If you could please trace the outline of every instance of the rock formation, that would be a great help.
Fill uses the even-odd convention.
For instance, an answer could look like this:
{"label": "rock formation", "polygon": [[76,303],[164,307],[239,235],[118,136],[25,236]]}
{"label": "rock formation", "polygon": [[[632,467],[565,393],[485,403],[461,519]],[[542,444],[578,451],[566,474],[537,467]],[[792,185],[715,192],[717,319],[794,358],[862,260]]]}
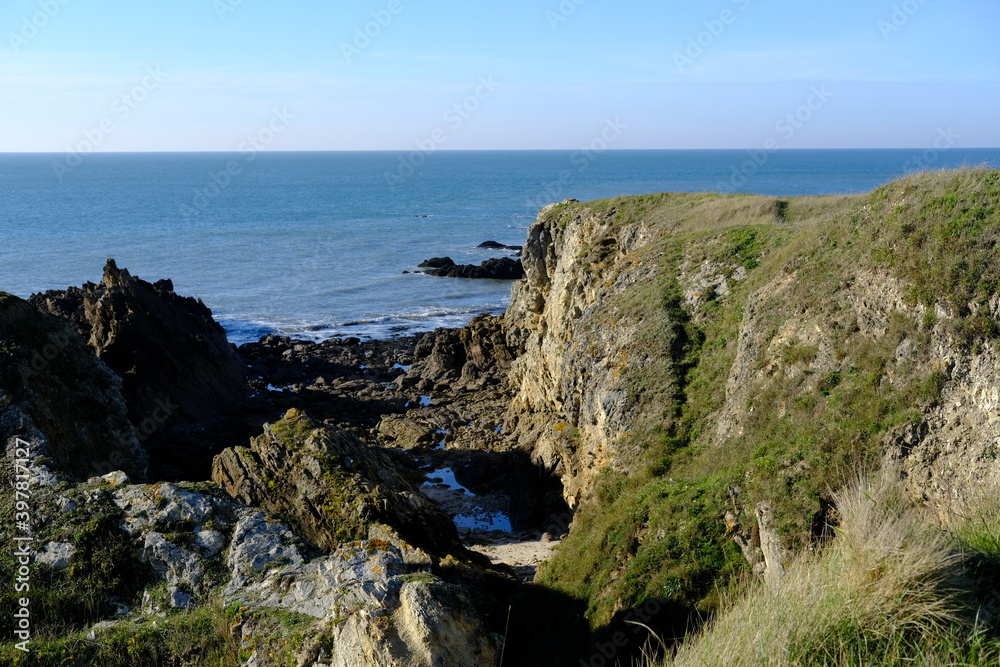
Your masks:
{"label": "rock formation", "polygon": [[519,254],[524,247],[520,245],[507,245],[491,240],[479,244],[475,247],[484,249],[505,250],[514,251]]}
{"label": "rock formation", "polygon": [[596,474],[606,466],[620,463],[620,453],[615,448],[622,435],[629,430],[635,407],[621,381],[621,371],[628,363],[637,364],[648,355],[634,348],[635,324],[640,312],[616,314],[608,298],[642,281],[646,270],[625,258],[648,237],[643,225],[620,226],[614,209],[599,213],[584,209],[557,216],[570,202],[543,208],[537,222],[530,227],[522,259],[527,279],[514,285],[511,304],[506,315],[509,347],[518,353],[509,378],[515,394],[507,413],[509,430],[546,466],[560,469],[568,501],[574,504],[592,492]]}
{"label": "rock formation", "polygon": [[474,391],[506,383],[506,377],[515,355],[507,346],[503,319],[484,314],[476,317],[469,325],[461,329],[439,329],[421,337],[414,348],[412,365],[400,382],[402,387],[413,386],[421,390],[461,390]]}
{"label": "rock formation", "polygon": [[8,294],[0,293],[0,440],[11,455],[19,439],[30,444],[32,466],[40,473],[48,461],[55,472],[64,474],[71,479],[82,480],[119,469],[138,479],[145,478],[149,459],[127,418],[120,379],[101,362],[72,329],[54,317],[40,313],[27,302]]}
{"label": "rock formation", "polygon": [[207,461],[216,445],[213,429],[225,430],[221,423],[227,409],[236,406],[246,395],[245,375],[238,356],[227,340],[223,329],[212,318],[211,311],[195,298],[177,296],[169,279],[150,284],[133,276],[109,258],[102,282],[32,296],[31,302],[39,309],[65,319],[86,339],[99,358],[121,377],[128,413],[138,435],[150,451],[159,476],[204,476],[204,470],[189,462]]}
{"label": "rock formation", "polygon": [[[51,592],[45,599],[49,606],[33,610],[36,624],[50,624],[62,604],[71,624],[106,618],[92,627],[89,641],[73,648],[77,659],[87,662],[111,633],[138,636],[153,618],[163,634],[172,632],[171,616],[218,598],[229,610],[235,646],[253,666],[278,664],[398,667],[490,665],[496,662],[500,637],[486,625],[468,587],[444,580],[465,566],[451,558],[432,568],[431,560],[384,525],[373,524],[363,539],[346,542],[324,556],[304,542],[280,518],[235,501],[212,485],[134,484],[120,471],[75,486],[51,484],[35,486],[33,498],[38,507],[63,509],[35,531]],[[147,640],[130,645],[130,659],[139,664],[153,664],[159,650]],[[182,629],[179,641],[196,651],[190,627]],[[296,636],[286,627],[290,619],[296,621]],[[72,582],[88,582],[85,590],[72,586]]]}
{"label": "rock formation", "polygon": [[407,479],[401,474],[387,455],[366,446],[351,433],[315,422],[298,410],[290,410],[281,421],[264,426],[264,434],[251,440],[249,446],[227,449],[214,459],[212,475],[214,481],[240,502],[283,515],[300,534],[327,551],[333,551],[343,543],[364,538],[374,523],[388,524],[411,543],[441,556],[462,551],[454,524]]}

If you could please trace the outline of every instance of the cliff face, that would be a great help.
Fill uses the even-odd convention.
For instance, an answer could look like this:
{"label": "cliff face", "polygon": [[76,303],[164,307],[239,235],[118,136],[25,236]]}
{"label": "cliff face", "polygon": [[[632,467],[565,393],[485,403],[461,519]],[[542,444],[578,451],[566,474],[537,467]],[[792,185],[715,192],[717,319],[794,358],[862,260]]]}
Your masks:
{"label": "cliff face", "polygon": [[517,353],[509,377],[512,396],[506,424],[523,448],[562,476],[566,499],[578,509],[571,534],[542,577],[552,586],[590,599],[594,621],[607,621],[613,613],[652,596],[707,606],[712,582],[749,560],[761,576],[779,576],[790,557],[830,534],[830,496],[854,471],[893,462],[902,470],[910,496],[934,509],[944,523],[960,514],[969,501],[1000,484],[997,439],[1000,262],[992,249],[1000,237],[1000,174],[983,170],[914,175],[864,196],[782,199],[745,196],[660,195],[548,206],[529,230],[523,256],[526,279],[516,285],[505,321],[509,347]]}
{"label": "cliff face", "polygon": [[627,432],[636,409],[621,378],[622,368],[636,360],[631,348],[636,338],[636,321],[613,305],[610,298],[642,280],[645,269],[633,261],[632,250],[646,241],[648,230],[644,224],[620,226],[616,207],[596,210],[566,202],[546,207],[529,231],[522,257],[527,278],[513,287],[511,304],[505,317],[509,345],[519,353],[509,376],[515,393],[507,413],[508,426],[522,445],[531,448],[536,458],[548,468],[557,468],[561,474],[567,500],[573,505],[592,492],[596,475],[605,466],[621,466],[618,440]]}

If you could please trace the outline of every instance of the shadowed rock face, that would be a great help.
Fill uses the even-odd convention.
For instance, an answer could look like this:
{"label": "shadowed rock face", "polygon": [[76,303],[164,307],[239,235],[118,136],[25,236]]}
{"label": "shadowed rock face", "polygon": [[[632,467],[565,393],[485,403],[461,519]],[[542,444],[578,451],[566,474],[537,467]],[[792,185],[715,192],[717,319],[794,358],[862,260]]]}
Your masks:
{"label": "shadowed rock face", "polygon": [[119,469],[138,479],[145,478],[148,465],[147,455],[127,418],[119,378],[99,360],[76,333],[57,318],[40,313],[27,302],[0,292],[0,442],[11,446],[18,438],[31,443],[32,457],[48,457],[61,472],[74,479],[81,480]]}
{"label": "shadowed rock face", "polygon": [[379,523],[391,526],[406,540],[437,555],[461,551],[455,526],[447,516],[421,493],[417,486],[404,477],[385,453],[367,447],[352,433],[313,421],[299,410],[290,410],[280,422],[265,425],[263,434],[251,440],[248,447],[229,448],[214,459],[212,479],[238,500],[285,516],[298,532],[329,552],[345,542],[365,538],[372,524]]}
{"label": "shadowed rock face", "polygon": [[132,276],[109,258],[101,284],[86,283],[83,287],[34,295],[30,301],[37,308],[66,320],[84,337],[100,358],[122,378],[123,392],[128,408],[128,415],[138,435],[151,452],[155,469],[165,478],[187,473],[198,475],[197,470],[185,466],[185,460],[209,459],[199,451],[213,446],[205,441],[204,426],[219,422],[226,409],[247,396],[243,367],[220,325],[213,321],[211,311],[198,300],[177,295],[168,279],[151,284]]}

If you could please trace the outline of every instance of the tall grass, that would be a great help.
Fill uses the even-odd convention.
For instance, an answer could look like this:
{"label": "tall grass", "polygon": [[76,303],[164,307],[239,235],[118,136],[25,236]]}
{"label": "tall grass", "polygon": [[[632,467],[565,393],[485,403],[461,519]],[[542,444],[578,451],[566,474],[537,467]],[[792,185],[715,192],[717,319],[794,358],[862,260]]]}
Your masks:
{"label": "tall grass", "polygon": [[789,666],[796,665],[953,665],[998,664],[997,646],[977,623],[960,588],[965,581],[964,559],[948,534],[934,527],[905,502],[898,474],[889,471],[852,483],[835,496],[839,522],[835,538],[822,552],[803,556],[789,570],[779,589],[773,592],[761,585],[749,585],[704,632],[683,644],[665,665]]}

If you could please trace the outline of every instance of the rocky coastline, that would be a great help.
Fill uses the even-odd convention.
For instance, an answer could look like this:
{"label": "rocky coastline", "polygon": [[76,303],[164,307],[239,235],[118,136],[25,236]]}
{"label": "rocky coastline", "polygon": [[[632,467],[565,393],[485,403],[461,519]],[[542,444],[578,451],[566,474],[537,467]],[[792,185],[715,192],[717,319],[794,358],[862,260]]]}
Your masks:
{"label": "rocky coastline", "polygon": [[[567,201],[545,207],[528,231],[506,314],[477,316],[467,326],[386,340],[333,339],[315,343],[273,335],[236,348],[200,301],[176,294],[170,280],[144,281],[108,259],[101,282],[20,298],[0,292],[0,431],[7,459],[0,482],[30,489],[30,503],[2,509],[0,570],[13,581],[18,572],[11,545],[19,531],[34,540],[31,619],[53,664],[79,664],[125,654],[132,664],[203,664],[313,667],[627,664],[686,645],[727,611],[720,589],[738,583],[748,597],[778,595],[795,570],[837,543],[839,474],[863,466],[897,471],[898,506],[915,506],[936,530],[958,521],[984,489],[999,489],[997,397],[999,300],[992,237],[971,226],[958,208],[940,209],[954,196],[994,223],[1000,200],[996,171],[915,175],[867,195],[789,200],[737,195],[652,195],[586,203]],[[973,569],[959,571],[969,604],[953,617],[983,612],[993,579]],[[7,592],[0,613],[13,618],[20,600]]]}
{"label": "rocky coastline", "polygon": [[[28,443],[40,501],[47,507],[71,508],[68,517],[48,516],[38,535],[53,559],[41,561],[62,577],[83,548],[63,539],[76,525],[75,511],[104,517],[120,547],[138,554],[128,567],[145,572],[142,589],[117,590],[102,603],[117,611],[94,626],[95,638],[211,600],[302,614],[319,619],[314,643],[294,657],[301,665],[426,664],[414,658],[433,650],[434,664],[493,664],[500,640],[496,607],[533,574],[570,523],[557,476],[536,466],[502,434],[506,371],[512,359],[498,317],[480,316],[467,328],[383,340],[333,339],[318,343],[270,335],[236,349],[202,303],[176,294],[169,279],[148,283],[108,260],[101,283],[34,295],[29,301],[4,296],[1,333],[17,360],[4,382],[5,409],[0,422],[6,443]],[[63,389],[31,382],[88,372],[108,388],[78,387],[101,402],[74,419],[76,429],[96,429],[95,443],[81,447],[64,445],[46,403]],[[373,624],[390,620],[389,634],[418,631],[425,634],[372,644]],[[334,639],[319,628],[334,617],[351,620]],[[350,645],[328,664],[321,644]],[[35,334],[44,327],[59,346],[46,357],[49,344]],[[291,582],[306,592],[289,596],[277,592]],[[384,611],[362,622],[363,610],[375,605]],[[120,450],[103,450],[105,441],[124,443]],[[256,657],[246,664],[270,664]]]}

